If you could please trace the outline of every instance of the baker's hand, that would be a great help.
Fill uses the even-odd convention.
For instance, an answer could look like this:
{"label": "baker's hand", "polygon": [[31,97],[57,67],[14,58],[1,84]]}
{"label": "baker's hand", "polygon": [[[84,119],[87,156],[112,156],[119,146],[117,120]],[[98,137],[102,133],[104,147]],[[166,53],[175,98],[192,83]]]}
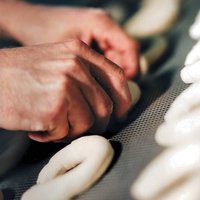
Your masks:
{"label": "baker's hand", "polygon": [[43,142],[62,139],[67,135],[77,136],[89,130],[97,131],[101,132],[105,130],[109,121],[111,114],[115,115],[119,120],[125,116],[131,105],[131,98],[123,70],[103,56],[90,49],[86,44],[78,40],[69,40],[64,43],[49,44],[36,46],[23,47],[21,48],[0,50],[0,84],[1,88],[0,103],[0,127],[5,129],[14,130],[23,130],[31,132],[41,131],[41,134],[31,133],[30,137],[35,140]]}
{"label": "baker's hand", "polygon": [[[110,17],[107,13],[100,9],[86,8],[59,7],[35,6],[21,2],[13,3],[6,9],[4,23],[4,29],[13,37],[24,45],[28,45],[44,43],[65,41],[68,38],[76,38],[81,40],[90,45],[92,41],[96,41],[99,46],[103,51],[105,56],[123,68],[127,77],[130,78],[134,77],[138,71],[138,47],[137,43],[122,30]],[[0,18],[4,18],[0,13]],[[2,7],[0,11],[3,12]]]}

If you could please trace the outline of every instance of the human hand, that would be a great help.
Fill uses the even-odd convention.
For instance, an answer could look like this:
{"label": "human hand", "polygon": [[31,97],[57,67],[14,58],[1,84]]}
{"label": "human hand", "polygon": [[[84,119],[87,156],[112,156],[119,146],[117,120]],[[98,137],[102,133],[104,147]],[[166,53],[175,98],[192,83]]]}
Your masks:
{"label": "human hand", "polygon": [[[30,5],[26,3],[19,2],[17,3],[12,3],[6,10],[6,17],[4,20],[4,28],[11,36],[25,45],[29,45],[36,44],[54,42],[62,42],[69,38],[76,38],[83,41],[87,44],[90,45],[92,41],[96,41],[106,57],[116,63],[123,68],[127,77],[132,78],[137,74],[139,65],[138,44],[121,29],[103,10],[90,8],[55,7],[41,6],[40,5],[36,6]],[[2,14],[0,18],[3,18]]]}
{"label": "human hand", "polygon": [[62,139],[67,135],[77,136],[89,130],[98,131],[105,131],[112,113],[118,119],[124,118],[131,105],[131,97],[123,70],[103,56],[90,49],[87,45],[78,40],[69,40],[64,43],[49,44],[12,49],[5,49],[0,51],[0,83],[1,87],[0,108],[1,117],[0,120],[0,127],[5,129],[14,130],[23,130],[31,132],[41,131],[48,134],[40,133],[42,134],[31,133],[30,137],[35,140],[44,142]]}

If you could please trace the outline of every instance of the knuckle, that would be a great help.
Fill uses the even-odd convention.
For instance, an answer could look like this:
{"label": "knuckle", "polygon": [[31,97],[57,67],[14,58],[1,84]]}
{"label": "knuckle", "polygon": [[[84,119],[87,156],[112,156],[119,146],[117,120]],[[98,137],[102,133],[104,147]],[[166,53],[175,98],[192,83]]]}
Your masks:
{"label": "knuckle", "polygon": [[119,82],[120,85],[122,85],[126,84],[126,80],[127,82],[125,74],[123,69],[119,67],[118,67],[116,68],[114,74],[115,72],[115,76]]}
{"label": "knuckle", "polygon": [[78,52],[81,51],[82,47],[84,46],[84,42],[80,41],[82,40],[76,39],[72,39],[64,43],[64,44],[67,48],[68,49],[74,52]]}
{"label": "knuckle", "polygon": [[94,123],[94,118],[90,116],[84,116],[84,118],[82,122],[79,122],[78,126],[73,127],[72,133],[75,135],[79,135],[84,133],[90,129]]}
{"label": "knuckle", "polygon": [[78,74],[80,72],[81,68],[81,64],[79,58],[76,56],[74,56],[68,60],[66,68],[67,68],[67,71],[71,72],[69,73]]}
{"label": "knuckle", "polygon": [[64,76],[60,76],[57,81],[57,85],[55,94],[59,97],[59,96],[64,95],[65,95],[67,90],[67,86],[69,83],[68,79],[66,79],[68,78]]}

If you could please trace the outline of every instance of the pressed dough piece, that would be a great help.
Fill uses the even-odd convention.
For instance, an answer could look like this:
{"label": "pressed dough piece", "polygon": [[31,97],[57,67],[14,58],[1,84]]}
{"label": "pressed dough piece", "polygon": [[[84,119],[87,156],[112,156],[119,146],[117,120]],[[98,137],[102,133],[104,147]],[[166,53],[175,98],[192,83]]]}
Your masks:
{"label": "pressed dough piece", "polygon": [[199,11],[196,17],[194,22],[190,28],[189,30],[189,34],[191,38],[195,40],[199,40],[200,38],[200,11]]}
{"label": "pressed dough piece", "polygon": [[181,184],[176,187],[171,188],[171,190],[170,191],[166,191],[164,195],[159,196],[159,198],[153,200],[199,200],[200,198],[200,192],[199,188],[200,182],[200,175],[199,173],[195,173],[188,177],[185,177],[184,181],[183,179]]}
{"label": "pressed dough piece", "polygon": [[158,200],[162,199],[162,195],[167,191],[169,192],[175,188],[180,186],[181,182],[185,178],[189,178],[195,173],[199,173],[200,159],[200,143],[199,142],[177,147],[169,148],[162,153],[146,167],[134,184],[132,186],[131,191],[131,195],[137,199],[144,200],[153,200],[158,199]]}
{"label": "pressed dough piece", "polygon": [[139,11],[128,20],[125,24],[125,29],[131,36],[139,38],[143,38],[152,36],[157,35],[168,30],[174,23],[176,20],[179,13],[180,7],[180,0],[164,0],[166,1],[158,0],[144,0],[144,1]]}
{"label": "pressed dough piece", "polygon": [[38,177],[37,184],[24,193],[21,200],[42,200],[46,199],[51,200],[69,200],[83,192],[93,185],[102,175],[108,167],[112,160],[114,153],[113,149],[110,143],[104,138],[100,136],[88,136],[77,139],[57,153],[51,158],[49,162],[41,171]]}
{"label": "pressed dough piece", "polygon": [[113,19],[119,23],[120,23],[125,19],[126,15],[126,9],[123,2],[122,2],[110,1],[112,2],[108,2],[104,5],[103,6],[103,7],[110,15]]}
{"label": "pressed dough piece", "polygon": [[186,57],[185,61],[184,65],[185,64],[184,68],[182,69],[180,74],[182,79],[185,83],[191,83],[198,82],[200,79],[200,72],[199,68],[200,64],[200,40],[198,43],[193,46],[191,50]]}
{"label": "pressed dough piece", "polygon": [[176,119],[173,121],[166,123],[166,122],[161,125],[157,130],[155,137],[157,143],[164,146],[175,146],[180,145],[187,144],[191,142],[200,140],[200,131],[199,133],[200,127],[200,109],[198,109],[191,112],[180,118]]}
{"label": "pressed dough piece", "polygon": [[129,81],[128,80],[128,85],[130,93],[131,93],[132,103],[132,107],[138,102],[141,96],[141,91],[139,87],[135,82]]}
{"label": "pressed dough piece", "polygon": [[195,63],[199,60],[200,60],[200,53],[199,55],[200,49],[200,41],[198,41],[192,48],[190,52],[187,54],[184,64],[187,66],[191,65]]}
{"label": "pressed dough piece", "polygon": [[145,76],[149,71],[151,66],[163,56],[166,51],[168,46],[167,39],[164,37],[160,36],[152,39],[151,40],[152,45],[145,51],[147,52],[142,53],[141,57],[140,58],[140,72],[142,76]]}
{"label": "pressed dough piece", "polygon": [[200,101],[200,97],[199,93],[200,87],[200,82],[198,82],[191,85],[179,95],[171,105],[165,116],[165,121],[169,123],[177,120],[187,115],[193,111],[199,109],[200,107],[199,103]]}

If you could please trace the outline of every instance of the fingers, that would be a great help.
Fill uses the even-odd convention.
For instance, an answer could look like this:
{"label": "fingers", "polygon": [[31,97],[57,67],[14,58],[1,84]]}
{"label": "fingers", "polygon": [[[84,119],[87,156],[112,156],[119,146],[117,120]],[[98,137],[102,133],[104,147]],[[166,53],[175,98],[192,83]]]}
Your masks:
{"label": "fingers", "polygon": [[92,50],[84,43],[80,41],[76,40],[72,40],[70,41],[69,41],[65,44],[69,51],[70,51],[81,57],[87,61],[89,63],[91,63],[91,72],[103,88],[107,88],[108,90],[107,91],[113,102],[115,106],[114,107],[114,112],[117,118],[119,119],[124,117],[131,106],[131,96],[128,87],[126,78],[122,69],[121,69],[115,64],[101,55]]}
{"label": "fingers", "polygon": [[121,27],[117,24],[111,18],[105,11],[101,11],[95,18],[97,26],[92,30],[95,39],[100,47],[104,52],[105,56],[123,68],[127,77],[129,78],[133,78],[137,73],[139,68],[139,52],[138,43],[135,41],[123,31]]}
{"label": "fingers", "polygon": [[89,106],[84,97],[80,91],[80,89],[76,84],[75,82],[71,82],[73,83],[68,85],[68,90],[69,94],[67,100],[69,102],[68,111],[68,115],[67,117],[69,122],[70,128],[69,135],[78,136],[81,134],[85,133],[86,131],[90,129],[93,124],[95,120],[95,118],[89,107]]}
{"label": "fingers", "polygon": [[[92,65],[85,61],[79,57],[75,57],[74,59],[69,62],[72,62],[71,67],[67,66],[67,71],[73,79],[77,81],[77,84],[89,105],[91,110],[94,114],[95,122],[93,125],[94,128],[93,131],[98,132],[104,132],[106,129],[110,119],[110,117],[113,111],[113,103],[111,99],[104,90],[90,73],[89,70]],[[77,77],[76,73],[73,73],[74,70],[78,71],[79,75]]]}
{"label": "fingers", "polygon": [[198,92],[200,87],[200,83],[198,82],[197,82],[188,87],[187,89],[180,94],[172,104],[165,116],[165,120],[166,122],[170,122],[185,116],[186,115],[200,106],[200,96]]}

